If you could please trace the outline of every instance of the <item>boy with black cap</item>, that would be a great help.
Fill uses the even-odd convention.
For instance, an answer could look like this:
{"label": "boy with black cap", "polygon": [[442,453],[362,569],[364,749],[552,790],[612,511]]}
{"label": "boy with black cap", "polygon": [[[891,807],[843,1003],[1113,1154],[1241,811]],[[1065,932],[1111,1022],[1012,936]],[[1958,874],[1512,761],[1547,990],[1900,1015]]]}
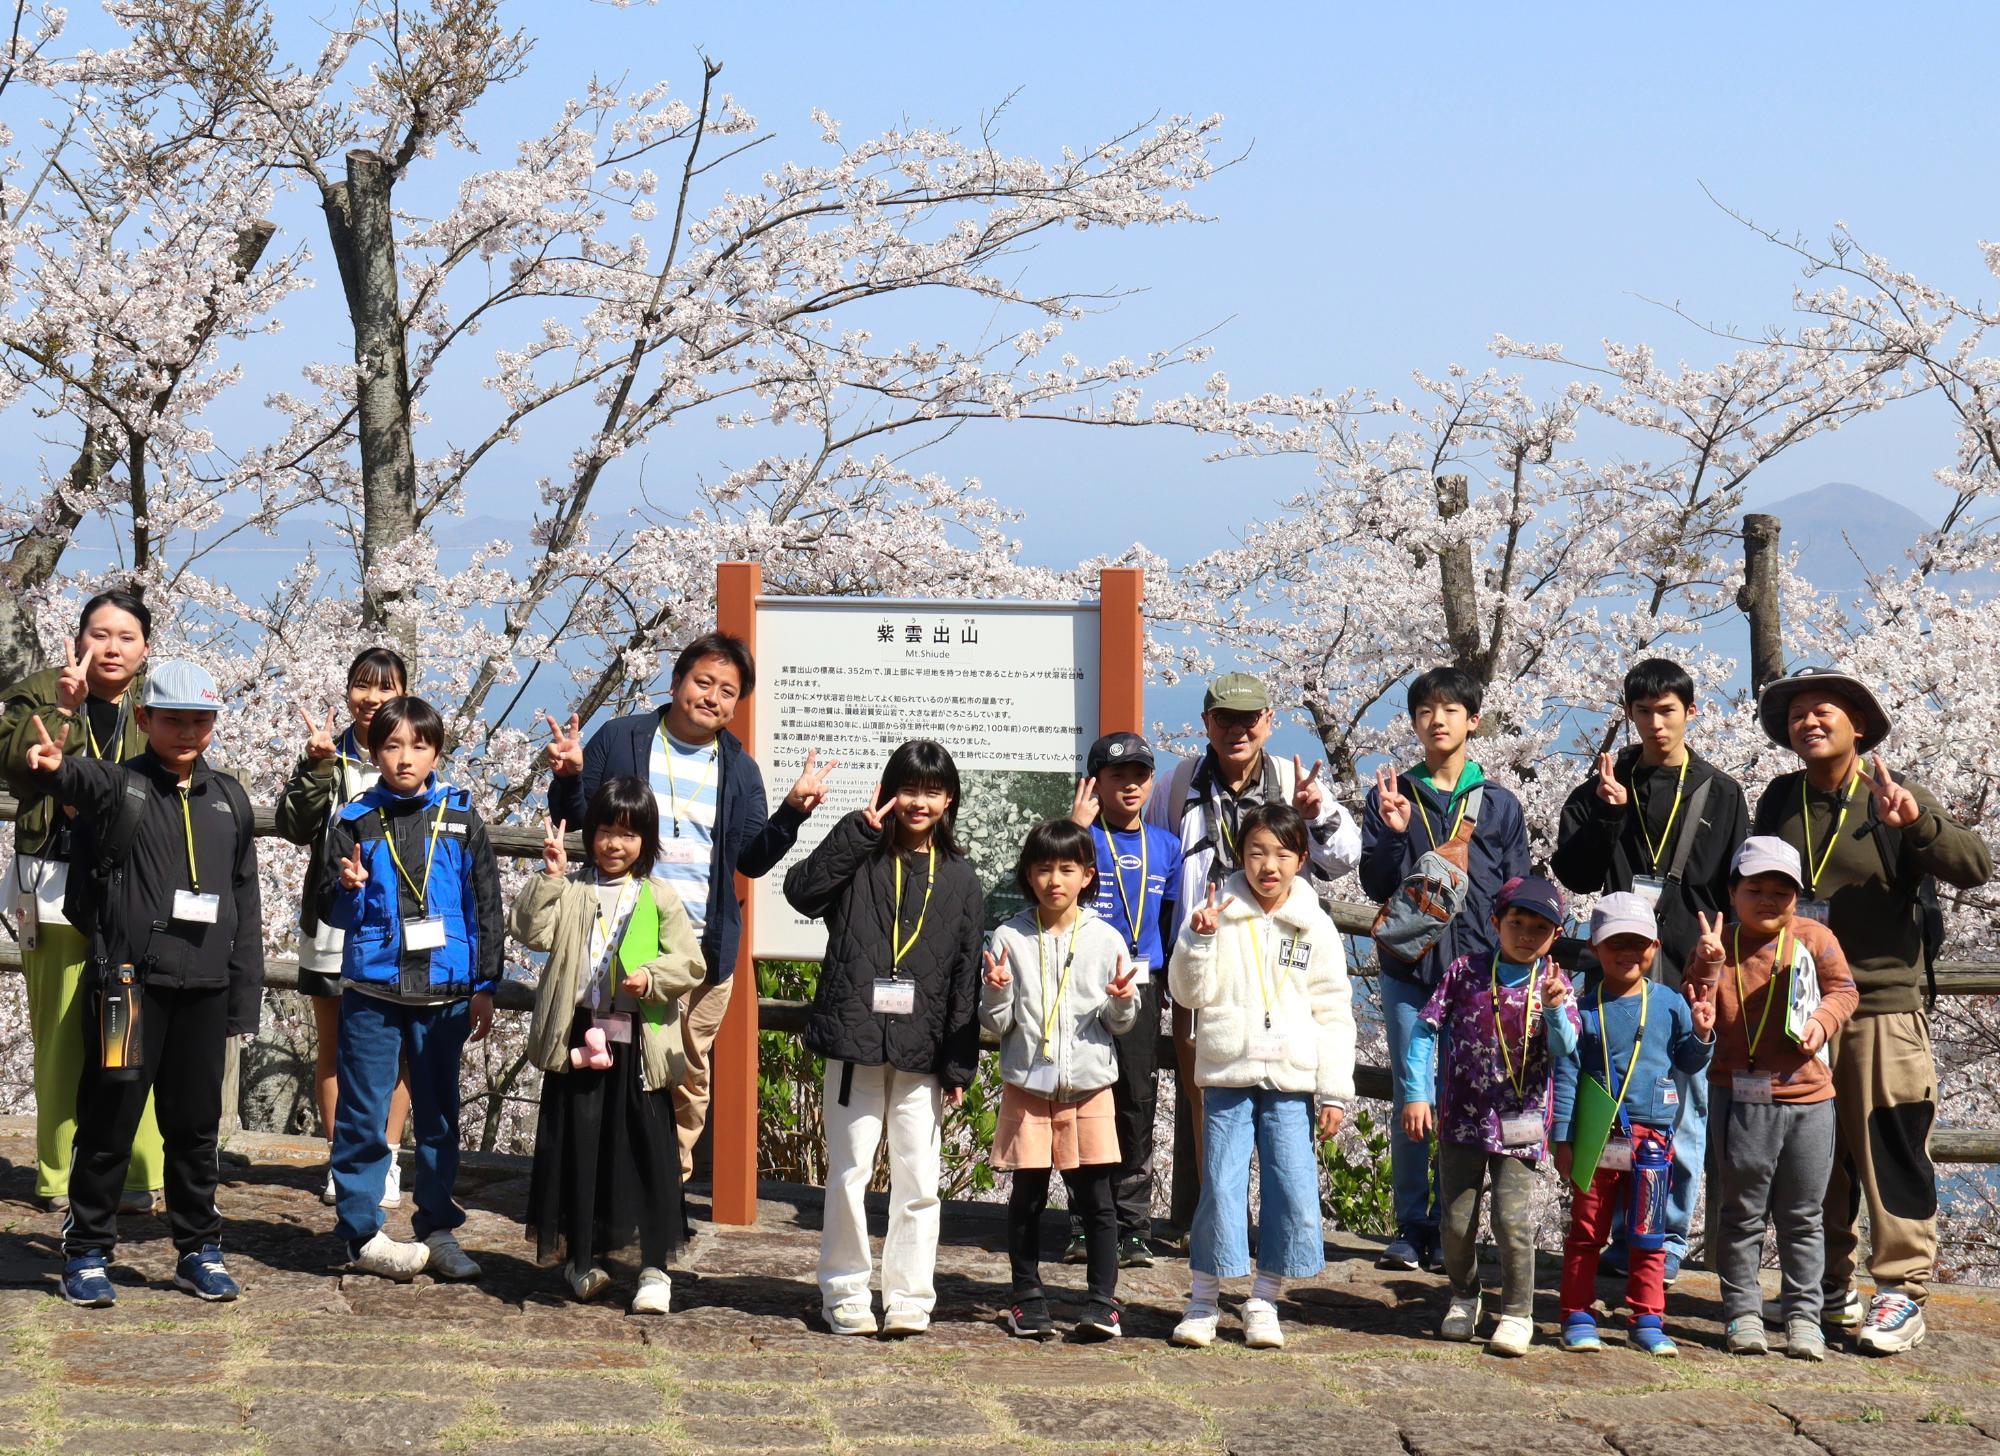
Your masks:
{"label": "boy with black cap", "polygon": [[[1859,1329],[1857,1348],[1882,1355],[1909,1349],[1925,1337],[1924,1305],[1935,1266],[1937,1193],[1928,1140],[1936,1113],[1936,1074],[1922,977],[1943,938],[1934,880],[1971,890],[1992,876],[1991,852],[1980,837],[1952,819],[1927,790],[1894,774],[1877,754],[1871,767],[1862,759],[1888,737],[1892,722],[1873,693],[1857,677],[1808,666],[1766,685],[1759,697],[1759,721],[1768,738],[1800,755],[1804,770],[1773,779],[1756,806],[1752,832],[1781,838],[1801,854],[1800,915],[1829,927],[1845,953],[1861,998],[1854,1015],[1828,1045],[1836,1100],[1835,1158],[1826,1191],[1825,1319],[1830,1325]],[[1865,1197],[1870,1216],[1870,1271],[1877,1289],[1864,1312],[1855,1284],[1859,1210]]]}
{"label": "boy with black cap", "polygon": [[[1122,937],[1137,973],[1138,1015],[1135,1033],[1118,1039],[1119,1076],[1112,1089],[1121,1160],[1111,1182],[1119,1227],[1120,1267],[1150,1267],[1154,1140],[1157,1111],[1157,1047],[1165,956],[1164,927],[1173,921],[1181,874],[1181,838],[1168,829],[1144,823],[1143,814],[1153,787],[1155,761],[1147,740],[1133,732],[1116,732],[1100,737],[1089,750],[1071,816],[1075,823],[1091,829],[1097,856],[1095,912]],[[1065,1262],[1081,1262],[1087,1253],[1080,1218],[1073,1210]]]}
{"label": "boy with black cap", "polygon": [[64,907],[71,924],[87,927],[85,1054],[63,1247],[62,1294],[73,1305],[109,1306],[117,1296],[106,1272],[117,1237],[116,1213],[133,1137],[149,1092],[154,1092],[164,1145],[167,1219],[178,1252],[174,1284],[205,1300],[232,1300],[242,1292],[223,1264],[215,1194],[226,1038],[255,1033],[265,966],[252,808],[239,782],[204,761],[222,699],[210,674],[190,662],[166,662],[150,670],[135,717],[148,742],[145,751],[122,765],[67,754],[37,716],[26,767],[59,802],[77,807],[75,866]]}

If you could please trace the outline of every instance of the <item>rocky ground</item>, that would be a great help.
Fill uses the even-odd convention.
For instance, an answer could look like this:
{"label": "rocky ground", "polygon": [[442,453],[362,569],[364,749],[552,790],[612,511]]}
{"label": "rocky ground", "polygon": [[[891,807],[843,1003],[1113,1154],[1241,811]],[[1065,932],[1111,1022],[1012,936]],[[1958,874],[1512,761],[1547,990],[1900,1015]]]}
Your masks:
{"label": "rocky ground", "polygon": [[[2000,1299],[1979,1290],[1940,1290],[1931,1303],[1933,1334],[1918,1352],[1891,1361],[1857,1358],[1842,1339],[1825,1366],[1722,1355],[1714,1280],[1690,1271],[1670,1295],[1669,1327],[1683,1342],[1679,1362],[1652,1361],[1611,1336],[1598,1356],[1566,1356],[1546,1343],[1513,1362],[1432,1338],[1444,1295],[1436,1277],[1376,1272],[1370,1245],[1337,1242],[1325,1275],[1295,1289],[1283,1311],[1290,1342],[1282,1352],[1246,1351],[1232,1319],[1211,1351],[1178,1351],[1164,1342],[1185,1288],[1185,1266],[1171,1259],[1125,1276],[1128,1336],[1115,1344],[1023,1346],[997,1326],[1007,1287],[998,1208],[956,1204],[946,1211],[937,1323],[928,1336],[896,1344],[832,1337],[816,1330],[817,1204],[796,1190],[774,1190],[755,1229],[701,1228],[676,1270],[673,1315],[629,1318],[618,1302],[576,1306],[519,1235],[527,1170],[518,1160],[480,1160],[460,1182],[471,1216],[462,1239],[487,1270],[478,1286],[398,1285],[340,1273],[317,1145],[274,1138],[237,1139],[223,1195],[230,1263],[248,1293],[239,1304],[207,1307],[170,1287],[171,1248],[159,1219],[126,1219],[115,1310],[71,1310],[52,1293],[57,1219],[33,1207],[27,1124],[0,1118],[0,1334],[11,1356],[0,1384],[0,1449],[41,1453],[476,1451],[482,1456],[735,1451],[1051,1452],[1450,1453],[1800,1456],[2000,1451]],[[1060,1317],[1080,1304],[1081,1269],[1048,1270]],[[1543,1298],[1539,1339],[1554,1339],[1554,1300]],[[407,1235],[407,1206],[391,1223]]]}

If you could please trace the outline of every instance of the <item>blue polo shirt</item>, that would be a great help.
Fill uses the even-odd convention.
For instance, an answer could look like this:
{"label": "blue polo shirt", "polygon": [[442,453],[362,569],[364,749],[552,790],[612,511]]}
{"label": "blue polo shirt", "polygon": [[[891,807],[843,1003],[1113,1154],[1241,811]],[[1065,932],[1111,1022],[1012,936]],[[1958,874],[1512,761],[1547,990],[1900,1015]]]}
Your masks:
{"label": "blue polo shirt", "polygon": [[1093,909],[1120,934],[1129,955],[1149,962],[1157,973],[1165,973],[1166,954],[1163,942],[1163,906],[1179,886],[1183,853],[1179,835],[1155,825],[1143,825],[1131,831],[1110,831],[1101,822],[1090,829],[1096,847],[1098,879]]}

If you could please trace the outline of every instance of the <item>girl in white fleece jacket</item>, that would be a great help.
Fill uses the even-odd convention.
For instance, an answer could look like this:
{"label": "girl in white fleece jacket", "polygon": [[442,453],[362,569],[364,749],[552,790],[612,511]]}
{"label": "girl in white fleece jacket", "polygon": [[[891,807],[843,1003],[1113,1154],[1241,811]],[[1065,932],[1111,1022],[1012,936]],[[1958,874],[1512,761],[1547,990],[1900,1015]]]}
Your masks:
{"label": "girl in white fleece jacket", "polygon": [[1253,1148],[1261,1169],[1258,1262],[1252,1296],[1240,1307],[1247,1347],[1280,1348],[1284,1339],[1275,1308],[1285,1279],[1312,1276],[1324,1263],[1313,1124],[1325,1140],[1336,1134],[1353,1091],[1355,1036],[1350,990],[1339,933],[1298,874],[1308,851],[1307,825],[1291,806],[1263,805],[1244,816],[1239,829],[1242,869],[1190,913],[1171,960],[1170,987],[1175,1001],[1195,1011],[1196,1075],[1203,1102],[1202,1189],[1191,1238],[1192,1293],[1173,1343],[1202,1348],[1216,1337],[1220,1279],[1251,1273],[1246,1215],[1249,1168]]}

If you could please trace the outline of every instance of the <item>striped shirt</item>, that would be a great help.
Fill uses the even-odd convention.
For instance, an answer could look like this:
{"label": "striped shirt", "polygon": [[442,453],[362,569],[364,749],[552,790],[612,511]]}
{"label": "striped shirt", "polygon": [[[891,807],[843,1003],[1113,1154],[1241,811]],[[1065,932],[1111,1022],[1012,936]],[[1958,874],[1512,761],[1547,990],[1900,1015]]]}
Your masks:
{"label": "striped shirt", "polygon": [[713,838],[718,791],[717,742],[693,747],[674,738],[663,729],[655,733],[648,773],[659,812],[661,853],[653,869],[654,877],[669,882],[678,894],[697,935],[703,930],[707,913],[713,860]]}

